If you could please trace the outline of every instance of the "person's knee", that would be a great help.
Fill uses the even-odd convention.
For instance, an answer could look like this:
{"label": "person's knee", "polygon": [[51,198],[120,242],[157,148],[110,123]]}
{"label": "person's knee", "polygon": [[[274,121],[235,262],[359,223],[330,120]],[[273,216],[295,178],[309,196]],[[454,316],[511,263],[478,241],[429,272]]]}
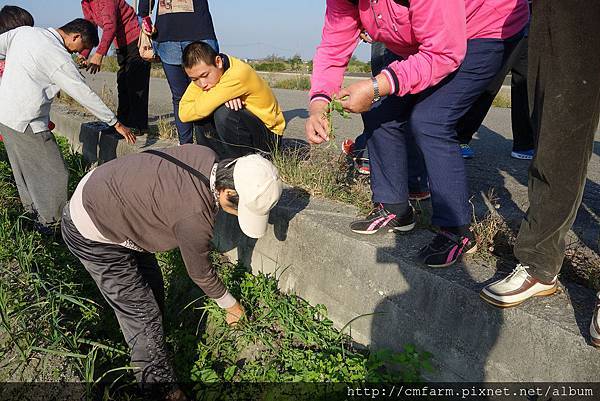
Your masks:
{"label": "person's knee", "polygon": [[213,117],[215,125],[218,129],[227,125],[231,118],[236,112],[234,110],[230,109],[224,105],[219,106],[213,114]]}

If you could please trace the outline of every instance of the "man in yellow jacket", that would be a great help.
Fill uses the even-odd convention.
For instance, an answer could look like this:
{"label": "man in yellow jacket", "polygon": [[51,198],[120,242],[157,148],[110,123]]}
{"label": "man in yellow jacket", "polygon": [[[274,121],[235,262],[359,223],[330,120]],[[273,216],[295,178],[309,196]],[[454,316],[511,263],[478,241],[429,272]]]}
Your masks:
{"label": "man in yellow jacket", "polygon": [[238,59],[224,54],[218,54],[208,45],[202,42],[193,42],[184,49],[183,56],[183,67],[191,82],[179,104],[179,117],[184,123],[199,120],[209,121],[212,116],[219,146],[214,150],[222,157],[238,157],[259,151],[270,152],[276,149],[280,142],[285,126],[285,119],[273,92],[265,81],[256,73],[252,67]]}

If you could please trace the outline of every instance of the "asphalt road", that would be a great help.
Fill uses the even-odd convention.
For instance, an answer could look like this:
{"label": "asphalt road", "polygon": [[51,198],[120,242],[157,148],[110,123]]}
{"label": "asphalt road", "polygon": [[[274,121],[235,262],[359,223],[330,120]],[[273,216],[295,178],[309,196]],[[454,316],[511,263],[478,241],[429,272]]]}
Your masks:
{"label": "asphalt road", "polygon": [[[486,212],[480,193],[487,193],[492,187],[499,199],[501,215],[510,221],[517,222],[521,219],[527,206],[527,177],[528,161],[515,160],[510,157],[512,138],[510,118],[510,109],[492,108],[471,145],[477,154],[473,160],[466,160],[470,187],[477,214]],[[589,165],[587,182],[582,204],[574,226],[574,232],[587,246],[598,253],[600,240],[600,132],[597,132],[593,155]],[[274,91],[284,112],[288,125],[285,133],[285,137],[304,139],[303,127],[307,114],[306,106],[308,99],[307,92],[291,90],[275,89]],[[149,109],[151,116],[172,116],[171,94],[166,80],[152,77]],[[353,138],[362,132],[363,126],[360,116],[354,115],[348,120],[335,116],[337,143],[341,142],[344,138]],[[88,77],[88,82],[95,91],[111,90],[116,99],[116,73],[100,73],[95,76]]]}

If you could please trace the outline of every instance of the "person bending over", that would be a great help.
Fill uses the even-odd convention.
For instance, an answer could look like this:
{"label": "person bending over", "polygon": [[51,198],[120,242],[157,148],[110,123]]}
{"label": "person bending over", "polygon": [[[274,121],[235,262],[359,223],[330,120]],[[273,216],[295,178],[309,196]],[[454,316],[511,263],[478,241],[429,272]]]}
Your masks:
{"label": "person bending over", "polygon": [[114,310],[125,338],[129,346],[135,376],[143,391],[153,391],[154,386],[174,384],[175,377],[164,342],[163,316],[165,297],[163,278],[154,253],[180,248],[189,277],[225,311],[228,324],[234,324],[243,316],[244,310],[219,279],[209,260],[215,215],[219,208],[230,214],[237,215],[241,230],[250,237],[258,238],[264,235],[267,228],[269,213],[281,196],[282,184],[272,163],[259,155],[249,155],[241,158],[218,161],[216,154],[207,147],[191,144],[128,155],[104,164],[88,173],[78,185],[69,203],[63,208],[62,233],[65,244],[80,261],[93,278],[103,296]]}

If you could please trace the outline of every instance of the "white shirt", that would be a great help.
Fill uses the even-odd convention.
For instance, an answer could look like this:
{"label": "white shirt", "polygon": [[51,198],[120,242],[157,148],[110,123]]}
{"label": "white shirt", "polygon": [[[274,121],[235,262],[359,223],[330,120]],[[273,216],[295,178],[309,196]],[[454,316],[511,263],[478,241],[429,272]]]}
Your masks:
{"label": "white shirt", "polygon": [[19,132],[25,132],[29,124],[35,134],[47,130],[51,103],[58,92],[62,90],[86,108],[101,121],[114,125],[117,121],[115,115],[87,85],[66,47],[60,34],[52,28],[20,27],[0,35],[0,59],[6,59],[5,71],[0,84],[0,123]]}

